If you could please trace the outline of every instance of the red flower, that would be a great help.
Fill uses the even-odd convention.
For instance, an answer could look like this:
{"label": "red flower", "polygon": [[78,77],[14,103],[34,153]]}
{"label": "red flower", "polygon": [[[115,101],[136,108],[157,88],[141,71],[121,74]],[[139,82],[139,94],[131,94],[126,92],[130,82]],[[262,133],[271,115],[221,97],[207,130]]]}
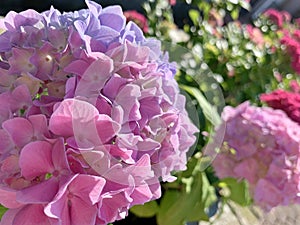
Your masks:
{"label": "red flower", "polygon": [[268,9],[268,10],[264,12],[264,15],[270,19],[272,21],[280,28],[282,28],[284,22],[289,22],[291,20],[291,16],[288,12],[284,11],[280,11],[273,9]]}
{"label": "red flower", "polygon": [[136,23],[143,31],[144,33],[148,33],[148,28],[149,30],[147,18],[142,14],[137,12],[138,11],[132,10],[127,10],[129,11],[125,11],[124,14],[126,18],[127,22],[132,21]]}
{"label": "red flower", "polygon": [[281,44],[284,44],[287,48],[287,50],[291,57],[291,65],[294,70],[299,74],[300,74],[300,44],[299,35],[297,31],[293,34],[293,37],[292,37],[288,34],[284,36],[281,40]]}
{"label": "red flower", "polygon": [[279,89],[271,93],[265,94],[260,95],[260,100],[264,102],[269,106],[275,109],[279,109],[285,112],[291,119],[300,124],[300,94],[298,93],[294,93]]}
{"label": "red flower", "polygon": [[299,83],[295,80],[291,80],[289,84],[290,87],[293,92],[298,93],[300,94],[300,87]]}

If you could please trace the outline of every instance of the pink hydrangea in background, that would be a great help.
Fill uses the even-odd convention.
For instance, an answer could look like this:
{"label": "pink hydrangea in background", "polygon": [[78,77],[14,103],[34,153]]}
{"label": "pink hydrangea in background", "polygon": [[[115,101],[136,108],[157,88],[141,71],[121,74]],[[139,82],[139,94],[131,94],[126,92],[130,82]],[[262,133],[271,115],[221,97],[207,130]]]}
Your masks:
{"label": "pink hydrangea in background", "polygon": [[[212,164],[216,173],[219,178],[233,177],[237,179],[244,179],[248,181],[250,190],[256,204],[260,206],[267,211],[276,206],[281,205],[286,205],[300,202],[300,198],[299,194],[300,188],[299,184],[300,176],[300,128],[298,124],[290,119],[283,111],[265,107],[261,108],[250,105],[248,101],[234,108],[229,106],[224,109],[222,116],[225,127],[225,132],[224,141],[219,153]],[[215,137],[218,138],[218,134],[223,129],[218,129]]]}
{"label": "pink hydrangea in background", "polygon": [[260,95],[260,100],[263,102],[267,103],[267,105],[275,109],[279,109],[283,111],[293,120],[299,124],[300,124],[300,94],[298,93],[289,92],[284,90],[279,89],[270,93]]}
{"label": "pink hydrangea in background", "polygon": [[143,31],[144,33],[148,33],[149,28],[147,18],[142,14],[134,10],[127,10],[129,11],[125,11],[124,14],[127,20],[128,21],[132,21],[136,23]]}
{"label": "pink hydrangea in background", "polygon": [[186,153],[196,140],[194,134],[198,130],[191,122],[185,109],[185,97],[179,93],[179,89],[174,77],[177,67],[168,61],[168,56],[161,51],[159,40],[145,38],[140,28],[134,22],[127,22],[119,5],[104,8],[92,1],[86,1],[88,9],[62,14],[53,8],[41,14],[31,10],[18,13],[11,12],[4,18],[0,20],[0,28],[6,31],[0,35],[0,146],[0,203],[9,209],[2,218],[0,225],[42,224],[47,225],[59,225],[63,224],[82,225],[106,224],[125,217],[130,207],[159,198],[161,194],[159,180],[172,181],[176,179],[171,172],[186,169]]}

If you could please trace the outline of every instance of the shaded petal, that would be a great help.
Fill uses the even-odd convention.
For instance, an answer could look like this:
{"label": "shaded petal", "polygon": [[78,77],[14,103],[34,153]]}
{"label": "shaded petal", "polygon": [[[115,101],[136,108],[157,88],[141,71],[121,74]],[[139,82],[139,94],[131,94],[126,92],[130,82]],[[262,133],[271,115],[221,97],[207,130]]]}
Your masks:
{"label": "shaded petal", "polygon": [[133,199],[131,206],[139,204],[144,204],[146,202],[150,201],[152,199],[153,195],[148,185],[148,184],[144,183],[146,184],[140,185],[135,187],[133,192],[131,196]]}
{"label": "shaded petal", "polygon": [[27,204],[38,204],[47,203],[51,201],[54,197],[56,194],[58,190],[58,183],[57,179],[50,179],[45,181],[44,181],[36,185],[29,187],[17,192],[17,198],[18,202],[24,203]]}
{"label": "shaded petal", "polygon": [[13,221],[13,225],[31,225],[35,224],[42,225],[51,225],[51,224],[48,217],[47,217],[43,211],[44,210],[44,206],[42,205],[37,205],[33,204],[31,205],[27,205],[20,209],[18,213],[16,215],[14,220]]}
{"label": "shaded petal", "polygon": [[104,178],[98,177],[99,176],[83,175],[81,174],[76,177],[72,182],[69,187],[69,191],[73,194],[77,196],[87,203],[90,204],[95,204],[100,200],[100,196],[102,192],[102,190],[106,182]]}
{"label": "shaded petal", "polygon": [[5,121],[2,125],[2,126],[10,135],[15,144],[19,147],[22,147],[31,141],[33,136],[33,128],[30,122],[27,120],[23,118],[18,117]]}
{"label": "shaded petal", "polygon": [[65,170],[65,172],[70,170],[66,155],[64,141],[62,138],[59,138],[54,144],[52,151],[52,158],[53,164],[56,170],[60,171]]}
{"label": "shaded petal", "polygon": [[[148,179],[154,176],[154,173],[151,168],[151,162],[150,157],[148,154],[144,154],[135,165],[131,166],[128,168],[128,172],[135,178],[142,178],[142,180]],[[140,185],[138,182],[136,185]]]}
{"label": "shaded petal", "polygon": [[18,208],[16,209],[10,209],[6,212],[5,213],[2,217],[0,223],[0,225],[12,225],[15,217],[17,213],[18,213],[20,209]]}
{"label": "shaded petal", "polygon": [[9,135],[6,130],[0,129],[0,152],[1,154],[4,153],[10,149],[14,146],[12,141]]}
{"label": "shaded petal", "polygon": [[121,106],[124,111],[123,122],[130,121],[135,121],[141,119],[141,115],[139,111],[140,106],[137,98],[141,96],[140,89],[140,87],[136,85],[128,84],[121,89],[115,100],[116,104]]}
{"label": "shaded petal", "polygon": [[45,141],[35,141],[37,142],[32,142],[26,145],[22,150],[20,156],[20,160],[19,162],[21,170],[22,175],[27,179],[33,179],[36,177],[50,173],[54,171],[54,167],[52,161],[52,145]]}
{"label": "shaded petal", "polygon": [[67,99],[60,103],[53,113],[50,119],[49,124],[49,128],[52,132],[56,134],[64,137],[68,137],[72,136],[76,133],[85,132],[87,128],[84,128],[89,121],[93,121],[96,115],[98,115],[98,111],[94,106],[87,102],[76,99]]}
{"label": "shaded petal", "polygon": [[47,117],[46,119],[45,115],[39,114],[37,115],[33,115],[28,117],[28,118],[32,125],[34,132],[34,136],[38,139],[40,140],[44,138],[49,136],[49,133],[47,123]]}
{"label": "shaded petal", "polygon": [[97,215],[97,206],[95,205],[92,206],[88,204],[80,198],[76,197],[73,197],[71,200],[71,207],[70,211],[71,223],[73,225],[95,225],[95,223]]}
{"label": "shaded petal", "polygon": [[104,8],[102,12],[99,17],[101,24],[114,29],[115,30],[120,32],[125,26],[126,22],[126,19],[124,15],[123,16],[122,8],[119,6],[110,6],[105,8]]}
{"label": "shaded petal", "polygon": [[110,117],[104,114],[101,114],[96,117],[96,122],[95,120],[98,136],[101,144],[102,144],[106,143],[117,134],[120,129],[120,125],[112,120]]}
{"label": "shaded petal", "polygon": [[0,204],[7,208],[17,208],[24,205],[16,201],[16,198],[17,194],[15,190],[11,190],[2,188],[0,190]]}
{"label": "shaded petal", "polygon": [[66,215],[65,215],[66,207],[68,206],[67,199],[67,191],[68,185],[79,175],[77,174],[73,176],[66,182],[60,187],[56,195],[53,200],[48,204],[45,207],[44,211],[46,215],[52,218],[56,218],[66,222],[64,224],[70,224],[66,221],[69,221],[68,211]]}
{"label": "shaded petal", "polygon": [[113,65],[113,63],[111,59],[103,54],[103,56],[92,63],[89,66],[85,71],[81,78],[80,82],[78,83],[75,95],[80,96],[89,96],[94,93],[98,95],[100,90],[104,87],[104,85],[110,76],[112,71]]}

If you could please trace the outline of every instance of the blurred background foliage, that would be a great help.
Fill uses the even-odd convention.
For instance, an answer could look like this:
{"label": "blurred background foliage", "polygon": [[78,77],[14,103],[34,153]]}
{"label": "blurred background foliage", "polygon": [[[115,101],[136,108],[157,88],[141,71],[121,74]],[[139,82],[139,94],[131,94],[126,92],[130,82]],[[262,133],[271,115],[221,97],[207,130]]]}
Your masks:
{"label": "blurred background foliage", "polygon": [[[128,224],[161,225],[182,225],[198,221],[209,221],[213,223],[222,213],[224,206],[233,202],[243,206],[250,206],[252,201],[248,191],[247,183],[230,178],[222,180],[215,178],[213,170],[204,156],[203,148],[209,144],[214,128],[220,124],[220,114],[225,105],[235,106],[247,100],[257,105],[263,104],[259,101],[260,94],[270,92],[279,88],[290,90],[294,89],[290,82],[299,83],[299,76],[292,66],[294,60],[286,46],[282,44],[282,38],[287,35],[292,35],[298,30],[300,25],[299,21],[286,18],[281,13],[282,24],[265,14],[248,23],[241,23],[241,17],[240,12],[250,11],[251,7],[248,1],[242,0],[230,0],[226,1],[216,0],[205,1],[201,0],[172,1],[164,0],[126,1],[100,1],[103,6],[110,4],[121,4],[125,12],[129,10],[126,15],[129,20],[133,20],[139,24],[148,37],[156,37],[164,43],[163,47],[169,51],[170,59],[176,61],[178,65],[177,79],[182,89],[189,98],[187,105],[193,115],[192,118],[199,124],[200,130],[199,140],[190,156],[186,171],[174,174],[179,178],[174,182],[163,184],[163,195],[161,199],[146,204],[142,206],[135,206],[130,210],[130,214],[125,220],[114,223],[116,225]],[[39,11],[48,10],[51,4],[63,11],[71,11],[85,7],[83,1],[72,1],[72,5],[66,1],[55,1],[50,2],[12,0],[1,3],[1,14],[5,16],[11,4],[15,3],[14,10],[18,11],[33,7]],[[5,210],[0,207],[0,214]]]}

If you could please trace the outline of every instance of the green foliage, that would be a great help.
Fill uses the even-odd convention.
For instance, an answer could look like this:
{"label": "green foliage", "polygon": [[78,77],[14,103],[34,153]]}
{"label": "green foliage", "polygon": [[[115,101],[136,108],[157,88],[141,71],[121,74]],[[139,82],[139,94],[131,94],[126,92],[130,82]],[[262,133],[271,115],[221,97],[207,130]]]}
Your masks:
{"label": "green foliage", "polygon": [[221,120],[220,115],[219,115],[215,106],[210,104],[200,90],[194,87],[187,86],[185,85],[181,85],[181,89],[182,88],[190,94],[197,100],[199,104],[202,109],[206,119],[209,120],[210,123],[215,126],[220,124],[221,122]]}
{"label": "green foliage", "polygon": [[143,205],[137,205],[131,208],[130,211],[131,212],[137,216],[146,218],[155,216],[158,213],[159,209],[158,205],[156,201],[153,201],[146,203]]}
{"label": "green foliage", "polygon": [[185,175],[190,175],[192,176],[186,177],[181,177],[182,187],[180,191],[173,189],[166,190],[165,194],[162,198],[159,211],[157,215],[157,221],[158,225],[184,225],[188,221],[198,221],[203,220],[208,221],[208,216],[205,211],[216,199],[215,190],[210,184],[206,177],[205,173],[201,172],[199,168],[200,161],[198,160],[196,164],[195,164],[194,159],[189,163],[195,165],[193,172],[191,174],[187,171]]}
{"label": "green foliage", "polygon": [[159,204],[155,201],[150,202],[143,205],[135,206],[129,211],[139,217],[151,217],[156,215],[157,223],[159,225],[184,225],[188,221],[199,221],[201,220],[208,221],[209,217],[206,213],[208,207],[217,200],[215,189],[210,183],[206,176],[205,172],[201,172],[201,162],[200,157],[196,155],[197,156],[190,159],[187,168],[187,170],[178,174],[178,178],[176,182],[163,184],[164,190],[163,196]]}
{"label": "green foliage", "polygon": [[0,205],[0,219],[1,219],[3,215],[7,210],[7,208],[3,207],[5,206]]}
{"label": "green foliage", "polygon": [[252,202],[251,199],[248,188],[248,186],[247,182],[243,181],[237,181],[236,179],[232,178],[226,178],[219,181],[218,185],[221,189],[222,188],[224,198],[227,200],[231,200],[237,203],[242,206],[248,206]]}

